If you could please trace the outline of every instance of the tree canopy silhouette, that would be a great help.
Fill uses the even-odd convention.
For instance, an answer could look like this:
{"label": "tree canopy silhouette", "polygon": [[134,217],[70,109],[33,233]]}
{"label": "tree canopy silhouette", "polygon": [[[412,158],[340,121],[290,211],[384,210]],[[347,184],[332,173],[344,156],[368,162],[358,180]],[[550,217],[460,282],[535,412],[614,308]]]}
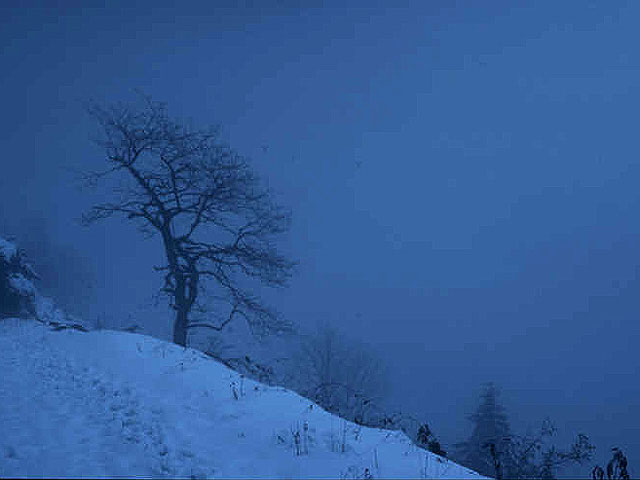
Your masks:
{"label": "tree canopy silhouette", "polygon": [[[121,104],[105,106],[90,102],[86,110],[101,128],[96,142],[105,153],[106,169],[88,173],[84,179],[93,186],[109,177],[116,177],[112,201],[96,204],[82,218],[86,225],[118,214],[137,224],[147,237],[160,236],[165,263],[154,268],[165,275],[162,291],[167,294],[176,313],[172,341],[186,347],[189,328],[202,327],[220,330],[237,316],[244,317],[253,331],[269,332],[288,328],[289,324],[250,291],[243,279],[254,279],[269,286],[286,286],[295,264],[277,251],[274,237],[287,231],[290,223],[290,212],[275,204],[268,189],[262,187],[257,176],[246,159],[220,141],[218,127],[199,129],[170,118],[165,104],[142,95],[140,104]],[[215,286],[215,292],[204,291],[207,284]],[[193,318],[194,311],[205,316]]]}

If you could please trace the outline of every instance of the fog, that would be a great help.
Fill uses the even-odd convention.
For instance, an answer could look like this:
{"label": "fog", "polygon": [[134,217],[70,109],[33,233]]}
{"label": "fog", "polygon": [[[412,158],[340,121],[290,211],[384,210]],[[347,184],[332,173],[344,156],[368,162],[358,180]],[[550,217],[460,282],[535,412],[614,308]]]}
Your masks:
{"label": "fog", "polygon": [[[76,313],[93,318],[102,315],[123,324],[133,319],[152,334],[167,338],[171,317],[165,303],[152,299],[162,281],[151,268],[162,260],[159,243],[144,239],[133,226],[117,218],[89,228],[79,226],[79,215],[106,192],[81,188],[78,173],[101,165],[101,152],[90,140],[96,129],[82,108],[87,99],[109,102],[133,100],[136,88],[168,104],[170,113],[198,124],[220,124],[231,147],[247,157],[293,213],[293,224],[281,247],[300,263],[289,289],[266,294],[288,319],[305,327],[325,320],[377,350],[393,374],[388,402],[427,419],[446,448],[470,433],[465,416],[473,411],[482,382],[498,383],[514,429],[525,429],[550,415],[559,428],[558,443],[567,443],[576,432],[586,432],[597,447],[597,462],[606,462],[614,445],[626,451],[632,470],[640,457],[640,361],[637,354],[640,275],[640,167],[636,138],[640,72],[638,21],[640,5],[621,2],[484,3],[435,1],[418,5],[393,2],[373,7],[341,2],[269,2],[273,7],[205,1],[177,7],[157,1],[134,7],[127,2],[69,2],[57,8],[46,2],[4,2],[0,9],[0,101],[0,227],[56,259],[67,251],[74,267],[49,280],[50,291],[68,305],[77,297]],[[576,472],[587,478],[590,466]]]}

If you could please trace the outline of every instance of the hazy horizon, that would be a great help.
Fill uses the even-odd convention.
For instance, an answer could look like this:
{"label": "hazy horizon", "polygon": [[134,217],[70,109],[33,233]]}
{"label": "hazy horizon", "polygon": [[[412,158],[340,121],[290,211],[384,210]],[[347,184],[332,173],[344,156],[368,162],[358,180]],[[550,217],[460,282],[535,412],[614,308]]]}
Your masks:
{"label": "hazy horizon", "polygon": [[[324,319],[377,350],[392,372],[394,388],[387,400],[427,419],[446,447],[470,433],[466,415],[473,411],[481,384],[493,380],[500,386],[515,431],[535,426],[547,415],[559,426],[558,445],[566,445],[577,432],[587,433],[598,448],[595,463],[606,463],[614,445],[626,451],[633,474],[640,459],[640,361],[637,353],[640,273],[640,164],[635,143],[635,116],[639,99],[640,59],[637,49],[640,6],[629,2],[544,2],[533,5],[499,1],[487,5],[433,1],[418,6],[395,2],[390,7],[335,3],[268,2],[272,7],[228,2],[197,2],[179,8],[163,2],[136,6],[124,3],[67,2],[65,7],[46,6],[46,2],[7,2],[0,7],[2,78],[0,189],[0,228],[26,238],[37,226],[56,244],[76,251],[98,283],[78,307],[86,316],[133,317],[158,337],[168,336],[171,317],[162,303],[155,307],[152,297],[161,281],[152,270],[162,252],[154,240],[144,240],[131,224],[115,219],[88,229],[78,225],[78,217],[101,193],[78,189],[74,172],[97,167],[103,159],[89,138],[95,130],[82,108],[88,98],[109,103],[134,100],[136,88],[167,104],[171,114],[199,125],[220,124],[230,145],[248,158],[293,214],[292,230],[282,239],[282,248],[301,263],[289,289],[265,294],[287,317],[304,328]],[[430,380],[421,386],[408,381],[424,369]],[[587,478],[589,465],[578,471]]]}

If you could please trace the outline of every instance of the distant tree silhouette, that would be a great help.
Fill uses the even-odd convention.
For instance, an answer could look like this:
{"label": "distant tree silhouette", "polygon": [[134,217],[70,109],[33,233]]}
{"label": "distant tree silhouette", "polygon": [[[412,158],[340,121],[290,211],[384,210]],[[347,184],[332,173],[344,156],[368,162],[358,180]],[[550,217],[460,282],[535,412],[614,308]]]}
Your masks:
{"label": "distant tree silhouette", "polygon": [[[135,223],[146,236],[159,235],[166,261],[155,269],[164,274],[163,292],[168,295],[175,314],[173,342],[186,347],[189,329],[199,327],[220,330],[238,316],[245,318],[254,333],[286,329],[290,325],[274,311],[263,304],[242,282],[256,280],[269,286],[285,286],[295,265],[277,251],[273,238],[289,229],[289,214],[274,203],[268,190],[261,187],[247,160],[219,141],[219,128],[197,129],[169,118],[165,104],[143,97],[140,105],[115,105],[104,107],[95,103],[89,103],[88,112],[102,130],[96,142],[105,152],[106,169],[85,175],[90,186],[113,177],[113,200],[96,205],[82,218],[86,225],[118,214]],[[206,283],[216,288],[216,292],[203,295]],[[217,321],[210,320],[217,313]]]}
{"label": "distant tree silhouette", "polygon": [[[613,453],[612,458],[607,465],[606,472],[608,480],[630,480],[630,475],[628,471],[628,462],[626,457],[620,449],[615,447],[611,449]],[[600,466],[596,465],[592,471],[592,476],[593,480],[604,480],[605,471]]]}
{"label": "distant tree silhouette", "polygon": [[468,440],[457,444],[456,460],[486,476],[494,477],[499,480],[503,478],[518,479],[554,479],[558,470],[571,463],[581,464],[590,459],[595,448],[591,445],[587,436],[579,433],[573,444],[564,451],[546,443],[555,433],[557,429],[549,419],[544,420],[539,430],[535,434],[519,435],[512,433],[504,408],[499,402],[497,387],[492,383],[487,383],[483,392],[480,403],[475,413],[468,418],[475,424],[472,433]]}
{"label": "distant tree silhouette", "polygon": [[473,423],[473,429],[471,435],[466,441],[456,444],[456,459],[466,466],[486,476],[495,476],[500,479],[506,466],[508,468],[509,458],[511,433],[510,426],[505,409],[499,401],[499,391],[495,384],[491,382],[484,385],[480,402],[475,412],[467,418]]}
{"label": "distant tree silhouette", "polygon": [[354,341],[350,341],[328,324],[321,324],[314,334],[303,339],[299,349],[294,355],[293,362],[286,383],[301,394],[311,399],[327,410],[360,424],[366,424],[375,403],[384,393],[386,380],[381,362],[371,351]]}
{"label": "distant tree silhouette", "polygon": [[537,432],[531,435],[512,435],[510,442],[510,464],[507,472],[508,478],[529,479],[555,479],[558,471],[571,463],[582,464],[591,459],[595,448],[589,441],[588,437],[583,434],[578,434],[573,444],[565,451],[547,443],[557,430],[549,418],[543,421],[541,426]]}

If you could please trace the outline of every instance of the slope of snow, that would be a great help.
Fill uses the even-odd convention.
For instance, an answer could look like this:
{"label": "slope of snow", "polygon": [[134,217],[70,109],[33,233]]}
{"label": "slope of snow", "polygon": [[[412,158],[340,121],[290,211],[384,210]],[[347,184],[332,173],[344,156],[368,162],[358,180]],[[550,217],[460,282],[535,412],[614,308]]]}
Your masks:
{"label": "slope of snow", "polygon": [[143,335],[109,331],[83,333],[73,330],[54,331],[36,322],[12,319],[0,322],[0,430],[0,477],[94,477],[285,478],[483,478],[474,472],[413,446],[404,433],[361,427],[330,414],[299,395],[282,388],[269,387],[245,378],[201,353]]}
{"label": "slope of snow", "polygon": [[24,296],[35,295],[36,293],[36,289],[32,282],[23,275],[18,273],[16,273],[9,276],[9,287],[19,294]]}

